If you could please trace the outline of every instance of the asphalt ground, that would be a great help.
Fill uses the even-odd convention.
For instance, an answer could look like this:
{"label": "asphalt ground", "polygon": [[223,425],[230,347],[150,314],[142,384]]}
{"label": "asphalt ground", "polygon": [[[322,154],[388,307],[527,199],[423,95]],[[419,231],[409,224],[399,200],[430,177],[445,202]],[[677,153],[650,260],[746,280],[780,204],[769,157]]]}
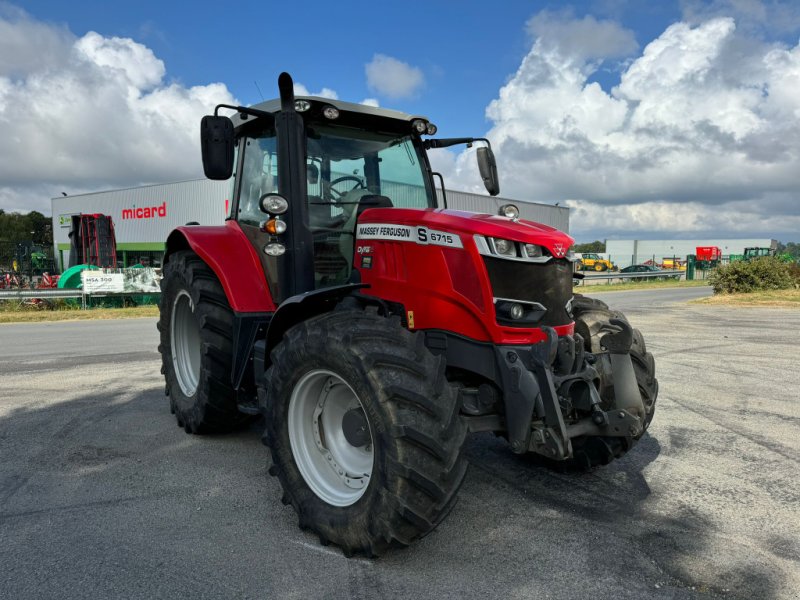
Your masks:
{"label": "asphalt ground", "polygon": [[187,435],[177,427],[164,398],[154,319],[0,325],[0,598],[498,598],[800,598],[800,513],[797,339],[800,311],[686,305],[682,289],[601,294],[604,301],[625,309],[655,355],[661,388],[656,416],[646,438],[625,458],[587,474],[557,473],[510,453],[504,441],[486,433],[469,438],[466,449],[471,465],[456,507],[438,529],[408,549],[394,551],[377,560],[345,559],[335,547],[321,547],[315,536],[300,531],[292,509],[281,505],[279,483],[267,475],[268,459],[257,425],[236,434],[205,437]]}

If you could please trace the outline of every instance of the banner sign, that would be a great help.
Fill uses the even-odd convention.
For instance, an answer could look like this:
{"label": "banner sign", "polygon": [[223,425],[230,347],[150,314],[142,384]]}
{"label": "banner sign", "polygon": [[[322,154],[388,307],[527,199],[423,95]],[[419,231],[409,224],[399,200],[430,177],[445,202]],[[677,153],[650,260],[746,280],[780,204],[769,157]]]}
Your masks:
{"label": "banner sign", "polygon": [[107,293],[120,293],[124,292],[124,276],[120,273],[104,273],[100,271],[85,270],[81,272],[84,293],[88,294]]}
{"label": "banner sign", "polygon": [[99,270],[83,270],[81,274],[84,292],[88,294],[113,293],[160,293],[160,282],[161,276],[160,269],[148,268],[129,268],[116,272],[106,272]]}

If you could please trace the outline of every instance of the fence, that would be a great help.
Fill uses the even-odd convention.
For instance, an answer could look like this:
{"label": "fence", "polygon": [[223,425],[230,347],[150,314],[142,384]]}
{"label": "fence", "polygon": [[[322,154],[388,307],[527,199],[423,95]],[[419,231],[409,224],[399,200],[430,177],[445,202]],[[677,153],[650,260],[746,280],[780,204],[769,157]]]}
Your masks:
{"label": "fence", "polygon": [[605,280],[609,283],[616,279],[621,281],[658,280],[680,280],[684,275],[684,271],[666,270],[660,270],[658,271],[632,272],[627,273],[619,272],[587,273],[583,274],[583,278],[575,279],[576,285],[591,285]]}

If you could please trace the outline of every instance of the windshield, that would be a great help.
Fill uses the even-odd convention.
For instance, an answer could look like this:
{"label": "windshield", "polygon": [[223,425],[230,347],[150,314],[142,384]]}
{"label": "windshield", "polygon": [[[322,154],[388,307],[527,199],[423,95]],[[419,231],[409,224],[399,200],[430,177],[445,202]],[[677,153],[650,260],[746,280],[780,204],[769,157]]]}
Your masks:
{"label": "windshield", "polygon": [[313,205],[320,202],[333,203],[346,210],[346,204],[357,203],[364,195],[375,195],[387,197],[393,207],[424,208],[435,206],[427,180],[420,152],[410,136],[399,136],[325,125],[312,125],[307,128],[307,162],[309,203]]}

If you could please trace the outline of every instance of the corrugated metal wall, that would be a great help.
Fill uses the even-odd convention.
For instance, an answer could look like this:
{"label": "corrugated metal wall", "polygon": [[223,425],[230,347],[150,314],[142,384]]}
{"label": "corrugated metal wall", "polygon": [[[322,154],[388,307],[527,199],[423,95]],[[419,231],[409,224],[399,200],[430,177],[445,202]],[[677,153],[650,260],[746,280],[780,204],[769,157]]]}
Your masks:
{"label": "corrugated metal wall", "polygon": [[[569,209],[565,207],[527,202],[505,198],[452,190],[446,190],[448,208],[477,212],[496,214],[499,207],[505,204],[512,203],[519,207],[521,218],[548,225],[566,233],[569,233]],[[437,191],[441,203],[441,190]]]}
{"label": "corrugated metal wall", "polygon": [[[227,216],[227,200],[229,196],[230,183],[203,179],[63,197],[52,198],[54,243],[69,243],[69,215],[76,214],[101,213],[112,217],[118,242],[125,243],[147,243],[164,242],[174,227],[195,221],[201,224],[221,224]],[[126,211],[134,211],[139,208],[148,208],[152,212],[152,207],[163,208],[163,216],[158,214],[139,218]]]}
{"label": "corrugated metal wall", "polygon": [[[59,258],[59,250],[69,246],[70,215],[98,213],[111,216],[114,224],[118,246],[121,250],[156,250],[162,246],[170,232],[176,227],[193,221],[205,226],[222,224],[228,213],[231,183],[201,179],[188,181],[53,198],[52,207],[55,256]],[[532,203],[478,194],[447,190],[448,207],[455,209],[495,214],[500,205],[512,202],[519,207],[522,218],[549,225],[565,232],[569,231],[569,208]],[[413,206],[419,204],[420,188],[400,183],[390,184],[391,189],[383,192],[390,194],[396,206]]]}

